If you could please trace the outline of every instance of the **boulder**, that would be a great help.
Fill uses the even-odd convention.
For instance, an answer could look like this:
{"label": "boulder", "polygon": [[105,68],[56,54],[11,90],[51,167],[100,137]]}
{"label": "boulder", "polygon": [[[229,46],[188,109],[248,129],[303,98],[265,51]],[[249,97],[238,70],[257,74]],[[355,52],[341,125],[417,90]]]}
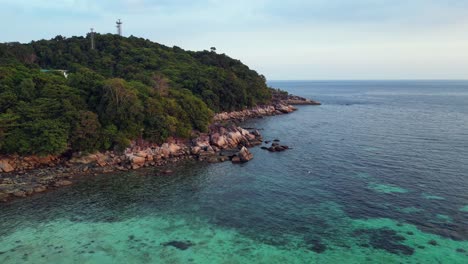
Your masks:
{"label": "boulder", "polygon": [[253,134],[250,133],[245,136],[249,141],[252,141],[256,139],[256,136]]}
{"label": "boulder", "polygon": [[215,155],[216,153],[214,149],[210,146],[206,147],[205,146],[199,154],[199,156],[203,157]]}
{"label": "boulder", "polygon": [[0,172],[4,172],[8,173],[13,171],[15,170],[13,166],[6,160],[0,160]]}
{"label": "boulder", "polygon": [[147,158],[148,154],[148,153],[144,151],[140,151],[136,153],[135,152],[135,156],[145,158]]}
{"label": "boulder", "polygon": [[107,163],[104,158],[99,157],[96,161],[97,164],[101,167],[103,167],[107,165]]}
{"label": "boulder", "polygon": [[218,157],[219,162],[224,162],[230,159],[228,158],[230,157],[223,156],[219,156],[221,157]]}
{"label": "boulder", "polygon": [[180,153],[178,152],[182,149],[181,148],[179,145],[172,143],[170,143],[168,147],[168,148],[170,152],[170,154],[174,155],[178,153]]}
{"label": "boulder", "polygon": [[239,128],[239,132],[240,132],[242,136],[246,136],[250,134],[250,132],[249,131],[242,128]]}
{"label": "boulder", "polygon": [[211,136],[211,143],[215,146],[216,146],[221,149],[223,149],[227,147],[228,143],[226,136],[222,135],[218,134],[220,133],[216,133]]}
{"label": "boulder", "polygon": [[280,113],[284,113],[285,114],[290,113],[296,110],[294,107],[287,105],[281,104],[276,106],[276,110],[280,112]]}
{"label": "boulder", "polygon": [[168,158],[170,156],[171,152],[169,148],[169,144],[168,143],[164,143],[159,150],[160,154],[165,158]]}
{"label": "boulder", "polygon": [[236,156],[232,157],[231,161],[233,162],[231,163],[241,163],[241,160],[239,156]]}
{"label": "boulder", "polygon": [[30,195],[32,195],[34,192],[34,190],[32,186],[28,186],[24,188],[24,190],[27,196]]}
{"label": "boulder", "polygon": [[193,146],[195,147],[191,147],[191,154],[196,155],[198,155],[201,151],[202,150],[201,147],[197,146]]}
{"label": "boulder", "polygon": [[54,185],[56,187],[68,186],[74,184],[70,181],[66,180],[61,180],[57,181]]}
{"label": "boulder", "polygon": [[33,189],[35,193],[39,193],[44,192],[47,190],[47,187],[40,185],[35,187],[33,188],[35,189]]}
{"label": "boulder", "polygon": [[196,146],[203,148],[209,146],[210,144],[210,137],[206,134],[202,134],[200,135],[192,141],[193,145]]}
{"label": "boulder", "polygon": [[220,157],[214,156],[210,156],[212,157],[209,157],[205,160],[209,163],[218,163],[222,161],[218,158]]}
{"label": "boulder", "polygon": [[79,157],[75,157],[70,160],[70,163],[81,164],[88,164],[93,163],[97,161],[99,157],[97,154],[91,154],[87,155]]}
{"label": "boulder", "polygon": [[274,143],[270,146],[272,147],[266,148],[267,147],[262,147],[262,149],[265,149],[271,152],[279,152],[284,151],[288,149],[289,149],[289,147],[284,145],[281,145],[277,143]]}
{"label": "boulder", "polygon": [[255,146],[262,145],[262,141],[257,139],[253,139],[255,140],[251,140],[250,143],[251,145]]}
{"label": "boulder", "polygon": [[9,194],[0,192],[0,202],[6,202],[8,199],[10,195]]}
{"label": "boulder", "polygon": [[26,192],[24,191],[19,190],[14,192],[13,191],[13,195],[16,197],[26,197]]}
{"label": "boulder", "polygon": [[241,133],[238,131],[234,132],[229,132],[227,138],[230,145],[230,147],[236,147],[242,139],[243,138]]}
{"label": "boulder", "polygon": [[46,155],[48,156],[41,156],[43,157],[39,156],[37,159],[38,163],[42,165],[50,165],[55,159],[55,157],[51,155]]}
{"label": "boulder", "polygon": [[131,165],[135,165],[140,166],[144,165],[144,164],[146,160],[145,158],[133,155],[129,155],[128,158],[129,162],[130,160]]}
{"label": "boulder", "polygon": [[239,157],[241,162],[247,162],[253,159],[253,155],[246,147],[242,147],[237,156]]}

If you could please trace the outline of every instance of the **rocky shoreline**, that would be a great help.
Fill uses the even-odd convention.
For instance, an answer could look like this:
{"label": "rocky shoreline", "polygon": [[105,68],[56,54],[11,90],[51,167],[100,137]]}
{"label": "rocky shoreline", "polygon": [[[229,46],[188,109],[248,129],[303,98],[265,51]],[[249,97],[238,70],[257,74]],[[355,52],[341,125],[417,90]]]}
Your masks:
{"label": "rocky shoreline", "polygon": [[[50,155],[45,157],[31,156],[24,157],[16,156],[0,156],[0,202],[6,202],[16,198],[20,198],[73,184],[74,179],[84,175],[101,174],[119,171],[135,170],[144,167],[158,167],[188,159],[204,161],[211,163],[229,161],[236,163],[249,162],[253,157],[248,148],[262,144],[263,140],[262,136],[258,130],[250,129],[243,129],[235,124],[249,118],[258,118],[275,115],[291,113],[297,109],[291,105],[281,102],[273,105],[261,106],[241,111],[220,113],[215,116],[208,133],[197,133],[192,140],[171,138],[165,143],[161,145],[152,144],[147,142],[133,142],[132,146],[120,153],[112,151],[84,155],[80,153],[75,153],[70,157],[63,156],[59,157]],[[169,174],[171,170],[163,170],[162,173]]]}

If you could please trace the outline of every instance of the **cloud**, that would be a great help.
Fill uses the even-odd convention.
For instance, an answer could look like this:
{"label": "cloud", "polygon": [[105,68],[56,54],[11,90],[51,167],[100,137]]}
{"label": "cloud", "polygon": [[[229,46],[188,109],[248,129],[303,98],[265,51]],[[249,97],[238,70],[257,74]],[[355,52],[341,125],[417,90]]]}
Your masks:
{"label": "cloud", "polygon": [[18,41],[28,42],[33,39],[50,38],[59,34],[67,36],[84,35],[92,26],[100,33],[115,32],[115,19],[122,18],[124,35],[141,36],[170,46],[174,45],[193,50],[202,50],[215,45],[219,51],[240,59],[272,79],[292,77],[304,79],[321,76],[340,78],[363,78],[370,77],[395,78],[399,76],[438,76],[440,72],[448,76],[464,76],[459,69],[468,69],[468,0],[462,0],[293,0],[240,0],[234,1],[214,0],[29,0],[0,0],[1,10],[0,41]]}

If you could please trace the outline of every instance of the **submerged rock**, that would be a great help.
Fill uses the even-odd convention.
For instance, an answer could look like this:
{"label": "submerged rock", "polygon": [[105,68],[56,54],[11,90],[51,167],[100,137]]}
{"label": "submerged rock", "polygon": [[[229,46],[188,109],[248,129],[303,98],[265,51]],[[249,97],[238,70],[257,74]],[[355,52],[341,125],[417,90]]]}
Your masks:
{"label": "submerged rock", "polygon": [[189,248],[194,245],[191,241],[171,241],[161,244],[164,246],[169,246],[174,247],[180,250],[185,250]]}
{"label": "submerged rock", "polygon": [[381,249],[393,254],[408,255],[414,255],[414,249],[408,246],[401,243],[407,239],[400,235],[395,231],[387,228],[382,228],[380,229],[372,229],[368,230],[366,229],[356,230],[353,235],[360,236],[368,236],[369,243],[373,248],[377,249]]}
{"label": "submerged rock", "polygon": [[0,192],[0,202],[6,202],[8,199],[10,195],[6,193]]}
{"label": "submerged rock", "polygon": [[21,191],[19,190],[17,191],[16,191],[12,194],[16,197],[26,197],[26,195],[27,195],[25,191]]}
{"label": "submerged rock", "polygon": [[311,238],[307,238],[306,237],[305,242],[308,246],[308,249],[320,254],[326,251],[327,247],[325,244],[324,245],[320,239]]}
{"label": "submerged rock", "polygon": [[70,181],[66,180],[59,180],[61,181],[57,181],[54,185],[56,187],[68,186],[74,184]]}
{"label": "submerged rock", "polygon": [[278,144],[280,143],[276,143],[280,141],[279,140],[275,140],[274,143],[272,143],[270,147],[263,147],[261,148],[269,151],[272,152],[281,152],[290,149],[289,146],[283,145]]}
{"label": "submerged rock", "polygon": [[38,186],[34,187],[34,192],[37,193],[45,192],[47,189],[47,187],[45,186],[39,185],[41,186]]}

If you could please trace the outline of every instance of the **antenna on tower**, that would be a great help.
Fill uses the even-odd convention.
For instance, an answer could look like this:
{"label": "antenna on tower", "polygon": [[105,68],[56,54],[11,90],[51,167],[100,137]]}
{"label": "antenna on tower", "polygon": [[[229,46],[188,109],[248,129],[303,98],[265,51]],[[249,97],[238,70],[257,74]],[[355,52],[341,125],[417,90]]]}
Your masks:
{"label": "antenna on tower", "polygon": [[90,34],[91,42],[91,49],[94,50],[95,48],[94,33],[94,28],[89,29],[91,30]]}
{"label": "antenna on tower", "polygon": [[122,23],[120,19],[118,19],[116,23],[117,27],[116,25],[117,29],[117,34],[120,36],[122,36],[122,27],[123,21]]}

